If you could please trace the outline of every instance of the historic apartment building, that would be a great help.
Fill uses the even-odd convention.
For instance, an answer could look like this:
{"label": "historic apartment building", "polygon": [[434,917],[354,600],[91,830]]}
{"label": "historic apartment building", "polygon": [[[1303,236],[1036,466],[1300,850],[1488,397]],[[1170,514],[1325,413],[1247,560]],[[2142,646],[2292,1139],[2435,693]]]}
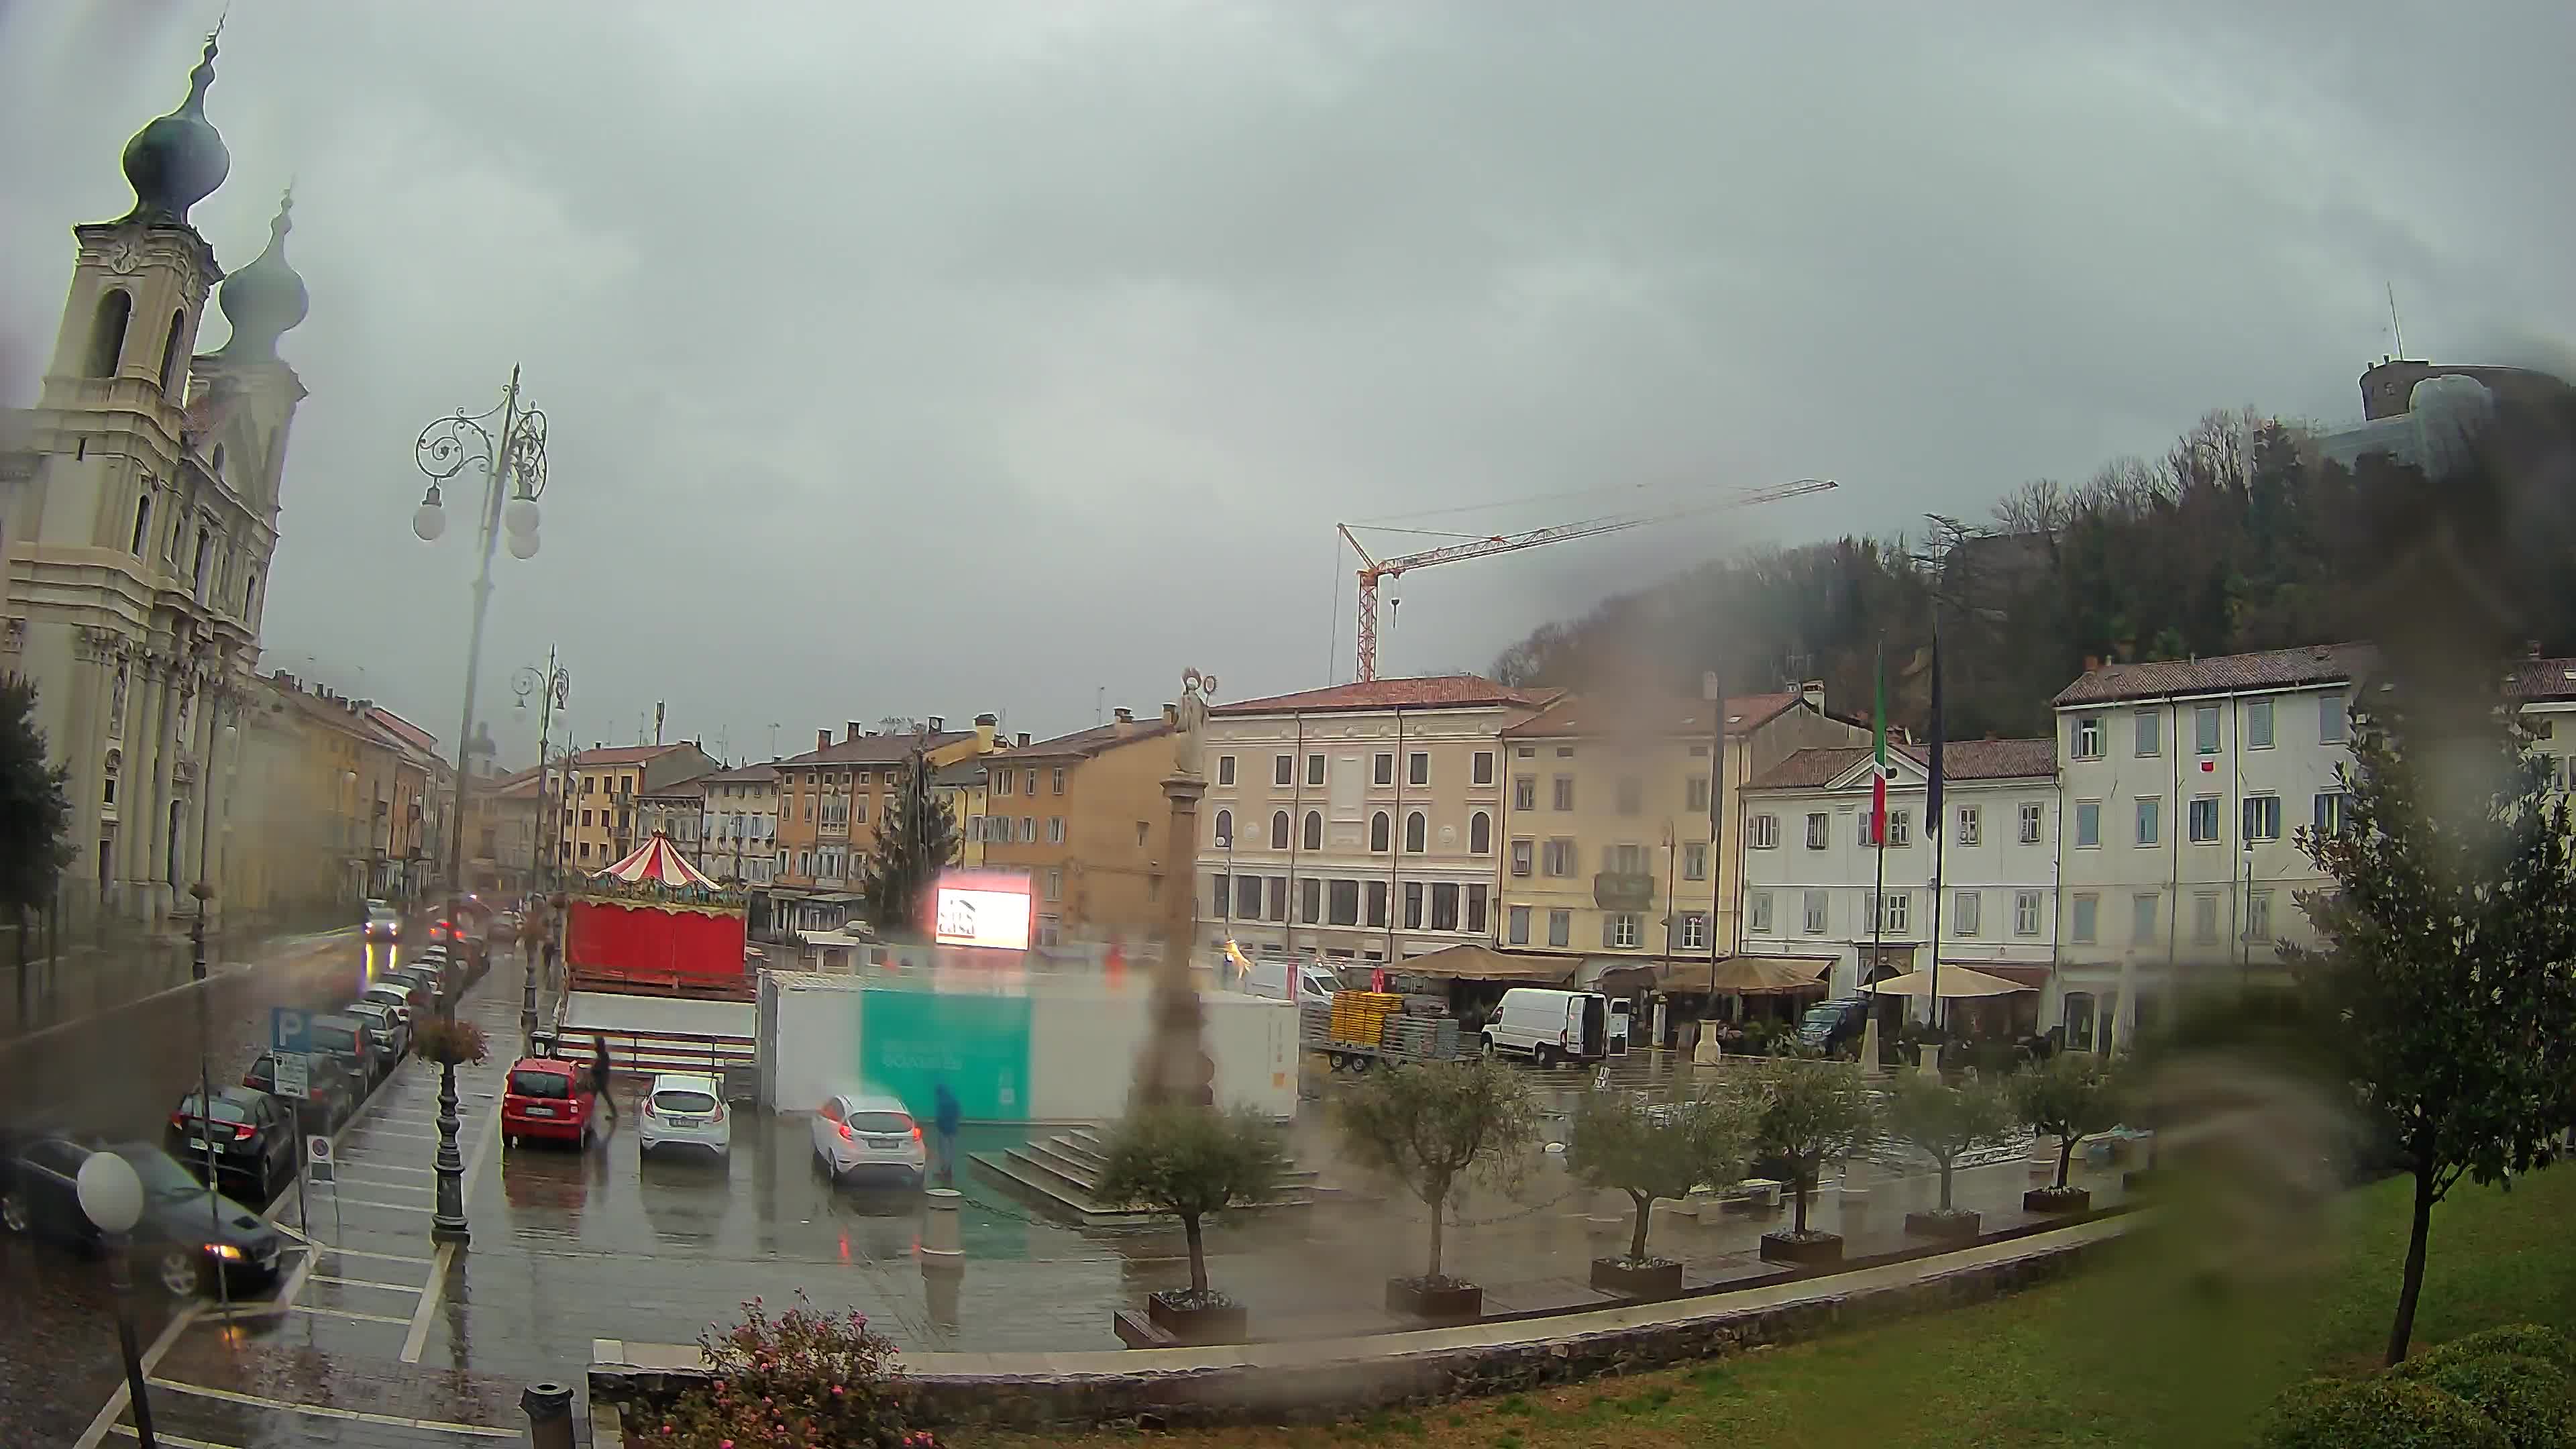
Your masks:
{"label": "historic apartment building", "polygon": [[1535,715],[1558,691],[1522,691],[1477,675],[1376,680],[1212,706],[1203,752],[1209,787],[1199,809],[1199,940],[1207,946],[1231,937],[1253,953],[1387,962],[1494,937],[1502,875],[1506,778],[1503,732]]}
{"label": "historic apartment building", "polygon": [[1568,695],[1501,733],[1508,787],[1503,800],[1504,873],[1497,941],[1505,952],[1562,953],[1569,973],[1588,955],[1707,958],[1736,951],[1739,850],[1715,825],[1732,819],[1743,787],[1755,772],[1800,749],[1868,738],[1866,728],[1826,713],[1821,684],[1801,690],[1728,699],[1724,777],[1715,767],[1717,702],[1656,696]]}
{"label": "historic apartment building", "polygon": [[1039,742],[1018,744],[975,761],[987,769],[981,845],[984,868],[1027,871],[1034,899],[1036,943],[1051,947],[1073,940],[1121,940],[1155,934],[1163,918],[1163,890],[1189,888],[1187,851],[1176,857],[1169,847],[1169,805],[1160,784],[1174,769],[1170,719],[1139,721],[1122,707],[1108,724]]}
{"label": "historic apartment building", "polygon": [[752,764],[703,776],[705,820],[700,832],[703,847],[693,863],[717,881],[764,887],[774,880],[780,865],[777,843],[779,810],[778,767],[772,764]]}
{"label": "historic apartment building", "polygon": [[[150,122],[127,143],[122,160],[136,203],[121,219],[78,226],[70,285],[35,407],[0,420],[0,670],[28,677],[39,690],[35,722],[68,778],[75,860],[64,876],[69,911],[146,918],[169,914],[201,878],[222,892],[213,848],[231,811],[227,782],[238,780],[241,717],[257,656],[291,421],[306,391],[275,345],[307,315],[307,290],[284,256],[289,214],[281,204],[265,252],[229,278],[188,213],[227,178],[232,160],[206,110],[217,50],[210,39],[179,108]],[[196,350],[209,302],[220,305],[231,331],[220,350]]]}
{"label": "historic apartment building", "polygon": [[828,730],[817,730],[817,748],[773,763],[778,782],[777,871],[770,893],[786,929],[838,929],[858,907],[857,872],[875,843],[890,797],[899,788],[913,750],[919,746],[931,771],[992,750],[998,741],[989,715],[970,731],[948,731],[940,717],[930,717],[922,731],[872,731],[851,720],[837,743]]}
{"label": "historic apartment building", "polygon": [[614,863],[650,837],[641,824],[641,799],[683,780],[698,778],[717,769],[720,764],[691,741],[668,744],[593,748],[577,752],[570,760],[557,845],[558,865],[569,874],[592,874]]}

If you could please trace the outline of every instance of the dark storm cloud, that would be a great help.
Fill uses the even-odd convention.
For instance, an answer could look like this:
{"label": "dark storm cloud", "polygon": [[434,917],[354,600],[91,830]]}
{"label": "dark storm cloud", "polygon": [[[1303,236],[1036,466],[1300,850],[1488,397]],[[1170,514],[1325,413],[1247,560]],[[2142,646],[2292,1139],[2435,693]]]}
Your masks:
{"label": "dark storm cloud", "polygon": [[[2025,476],[2080,476],[2115,452],[2155,449],[2208,406],[2348,417],[2356,372],[2387,347],[2384,288],[2397,287],[2413,352],[2564,347],[2576,293],[2556,254],[2576,202],[2517,159],[2576,120],[2552,68],[2576,39],[2564,6],[2159,6],[2098,23],[2060,5],[1137,4],[763,7],[752,24],[662,7],[237,5],[211,106],[235,153],[232,180],[197,216],[227,262],[247,261],[287,176],[299,177],[294,247],[315,311],[284,348],[314,389],[299,421],[266,633],[276,663],[314,656],[448,734],[463,651],[465,548],[411,543],[411,435],[447,406],[486,403],[516,360],[556,424],[544,554],[501,569],[484,691],[558,641],[572,661],[581,738],[628,738],[658,697],[679,733],[724,734],[735,754],[804,744],[816,722],[1000,708],[1035,732],[1088,724],[1092,702],[1158,704],[1183,662],[1217,669],[1233,692],[1321,683],[1336,621],[1347,671],[1350,588],[1332,522],[1646,480],[1840,478],[1840,494],[1408,579],[1388,667],[1476,665],[1530,625],[1707,550],[1971,512]],[[110,27],[85,8],[20,4],[0,27],[0,121],[22,145],[0,175],[0,260],[14,377],[40,366],[55,324],[72,223],[122,212],[117,147],[177,97],[211,7],[166,5]],[[1423,525],[1490,530],[1619,506],[1563,499]]]}

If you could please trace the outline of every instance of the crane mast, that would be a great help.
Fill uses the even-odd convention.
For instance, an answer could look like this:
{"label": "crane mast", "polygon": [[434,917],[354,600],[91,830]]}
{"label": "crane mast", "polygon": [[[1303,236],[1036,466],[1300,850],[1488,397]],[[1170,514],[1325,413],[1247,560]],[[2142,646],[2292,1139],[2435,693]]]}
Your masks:
{"label": "crane mast", "polygon": [[1710,512],[1722,511],[1832,490],[1839,486],[1833,479],[1807,479],[1776,486],[1749,490],[1712,503],[1647,514],[1618,515],[1566,523],[1523,532],[1475,538],[1419,552],[1382,559],[1373,556],[1347,523],[1335,526],[1359,557],[1356,658],[1358,680],[1376,679],[1379,595],[1382,583],[1414,569],[1525,550]]}

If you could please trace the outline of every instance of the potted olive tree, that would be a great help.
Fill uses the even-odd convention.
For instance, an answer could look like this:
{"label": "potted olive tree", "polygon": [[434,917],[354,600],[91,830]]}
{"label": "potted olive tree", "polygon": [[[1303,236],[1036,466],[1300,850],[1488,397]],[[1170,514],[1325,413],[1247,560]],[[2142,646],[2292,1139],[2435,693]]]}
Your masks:
{"label": "potted olive tree", "polygon": [[1567,1164],[1577,1178],[1594,1187],[1625,1192],[1634,1204],[1634,1223],[1626,1255],[1592,1259],[1589,1280],[1593,1288],[1635,1298],[1669,1298],[1681,1292],[1682,1264],[1646,1253],[1653,1203],[1659,1199],[1678,1199],[1701,1187],[1729,1187],[1743,1178],[1753,1125],[1750,1105],[1734,1097],[1704,1096],[1657,1102],[1623,1093],[1597,1092],[1587,1096],[1576,1113]]}
{"label": "potted olive tree", "polygon": [[1946,1085],[1933,1073],[1904,1072],[1895,1077],[1886,1111],[1891,1133],[1931,1155],[1939,1169],[1939,1206],[1931,1212],[1908,1212],[1904,1221],[1906,1233],[1945,1238],[1974,1238],[1980,1227],[1979,1213],[1953,1207],[1954,1174],[1958,1159],[1971,1147],[1999,1136],[2015,1124],[2012,1104],[1998,1085],[1973,1074],[1956,1086]]}
{"label": "potted olive tree", "polygon": [[2015,1099],[2020,1120],[2039,1132],[2059,1139],[2058,1163],[2053,1185],[2025,1193],[2024,1210],[2035,1213],[2085,1212],[2091,1207],[2089,1190],[2069,1185],[2071,1158],[2080,1139],[2116,1127],[2122,1120],[2121,1085],[2114,1069],[2095,1054],[2063,1051],[2015,1078]]}
{"label": "potted olive tree", "polygon": [[1518,1073],[1489,1059],[1405,1065],[1367,1075],[1337,1105],[1336,1118],[1345,1147],[1360,1166],[1386,1176],[1427,1206],[1430,1218],[1427,1263],[1421,1276],[1389,1278],[1384,1299],[1388,1310],[1441,1322],[1465,1321],[1481,1315],[1483,1289],[1475,1284],[1443,1274],[1443,1220],[1456,1189],[1472,1174],[1509,1186],[1535,1133],[1536,1111]]}
{"label": "potted olive tree", "polygon": [[1137,1107],[1112,1129],[1103,1145],[1098,1190],[1105,1201],[1144,1205],[1180,1218],[1187,1245],[1191,1286],[1185,1291],[1157,1291],[1148,1297],[1148,1316],[1155,1327],[1186,1344],[1242,1342],[1249,1321],[1244,1306],[1210,1286],[1203,1242],[1203,1218],[1228,1207],[1262,1202],[1275,1189],[1284,1166],[1280,1127],[1249,1107],[1223,1114],[1195,1105]]}
{"label": "potted olive tree", "polygon": [[1809,1207],[1823,1163],[1845,1158],[1870,1140],[1878,1126],[1878,1105],[1854,1063],[1789,1058],[1766,1063],[1752,1075],[1755,1156],[1782,1163],[1790,1175],[1795,1206],[1792,1228],[1762,1235],[1759,1252],[1765,1260],[1802,1264],[1829,1264],[1841,1261],[1843,1241],[1839,1234],[1809,1230]]}

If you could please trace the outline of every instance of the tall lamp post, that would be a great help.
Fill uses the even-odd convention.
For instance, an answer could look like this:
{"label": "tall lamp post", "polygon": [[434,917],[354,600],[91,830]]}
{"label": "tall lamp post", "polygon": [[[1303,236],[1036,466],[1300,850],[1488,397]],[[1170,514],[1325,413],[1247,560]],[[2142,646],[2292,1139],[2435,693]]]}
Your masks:
{"label": "tall lamp post", "polygon": [[131,1309],[131,1291],[128,1267],[128,1235],[139,1220],[143,1204],[142,1186],[131,1164],[113,1151],[98,1151],[82,1162],[75,1181],[77,1201],[84,1215],[101,1230],[136,1436],[141,1449],[156,1449],[157,1443],[149,1408],[146,1384]]}
{"label": "tall lamp post", "polygon": [[[491,595],[493,550],[506,531],[511,556],[524,561],[539,552],[540,499],[547,481],[545,412],[521,405],[519,369],[515,365],[499,406],[476,415],[459,410],[424,427],[416,443],[416,465],[431,480],[412,521],[417,538],[434,544],[447,529],[440,485],[472,467],[483,471],[485,488],[477,515],[479,558],[463,693],[452,816],[455,822],[447,844],[447,920],[462,921],[463,817],[471,774],[470,751],[481,649]],[[463,1160],[456,1141],[460,1125],[452,1090],[441,1092],[432,1238],[444,1242],[465,1242],[469,1236],[462,1203]],[[442,1006],[452,1018],[452,1002]]]}
{"label": "tall lamp post", "polygon": [[[543,856],[547,822],[557,809],[547,792],[551,769],[550,748],[551,713],[557,705],[568,703],[569,675],[557,662],[556,651],[550,648],[548,663],[542,672],[534,665],[523,666],[512,678],[518,709],[525,710],[530,694],[539,695],[540,733],[538,796],[540,813],[534,838],[539,854]],[[537,951],[528,948],[551,938],[553,924],[546,904],[547,872],[532,870],[532,882],[540,902],[537,908],[538,942],[522,941],[523,975],[522,1039],[531,1038],[537,1027]]]}

